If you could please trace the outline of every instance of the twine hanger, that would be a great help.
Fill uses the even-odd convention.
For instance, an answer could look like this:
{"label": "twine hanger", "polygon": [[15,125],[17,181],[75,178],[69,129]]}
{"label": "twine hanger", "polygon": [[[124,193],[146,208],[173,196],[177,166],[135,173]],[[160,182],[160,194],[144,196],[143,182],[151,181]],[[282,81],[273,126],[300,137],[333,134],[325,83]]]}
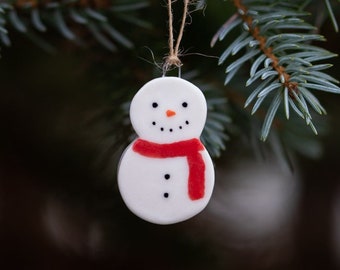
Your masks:
{"label": "twine hanger", "polygon": [[172,4],[173,0],[168,0],[168,4],[167,5],[168,9],[169,25],[169,52],[168,56],[165,57],[165,60],[163,66],[163,75],[174,66],[178,68],[179,70],[179,78],[180,76],[180,69],[183,64],[179,58],[179,48],[183,35],[187,17],[188,17],[188,6],[190,2],[190,0],[183,0],[184,4],[183,10],[183,14],[180,29],[178,35],[175,46],[174,43],[173,22]]}

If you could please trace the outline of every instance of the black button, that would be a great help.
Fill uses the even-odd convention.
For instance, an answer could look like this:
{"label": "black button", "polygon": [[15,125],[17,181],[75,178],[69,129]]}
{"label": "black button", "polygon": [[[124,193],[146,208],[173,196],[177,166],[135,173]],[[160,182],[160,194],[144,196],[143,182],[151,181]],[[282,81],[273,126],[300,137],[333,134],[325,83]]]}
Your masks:
{"label": "black button", "polygon": [[162,195],[166,198],[170,197],[169,196],[169,193],[165,193]]}
{"label": "black button", "polygon": [[164,177],[166,180],[170,179],[170,175],[169,174],[165,174]]}

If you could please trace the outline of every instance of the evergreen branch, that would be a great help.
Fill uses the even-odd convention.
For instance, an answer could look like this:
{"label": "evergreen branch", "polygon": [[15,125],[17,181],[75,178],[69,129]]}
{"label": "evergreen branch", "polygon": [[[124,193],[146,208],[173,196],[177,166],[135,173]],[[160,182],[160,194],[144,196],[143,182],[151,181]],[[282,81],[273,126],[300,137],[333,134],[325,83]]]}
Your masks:
{"label": "evergreen branch", "polygon": [[281,101],[280,93],[278,91],[272,102],[269,108],[266,116],[264,122],[261,133],[261,139],[264,140],[266,139],[269,133],[270,129],[271,126],[276,113],[280,105]]}
{"label": "evergreen branch", "polygon": [[325,3],[330,17],[334,27],[335,31],[338,32],[339,30],[338,24],[335,16],[331,5],[329,0],[325,0]]}
{"label": "evergreen branch", "polygon": [[0,4],[0,40],[4,45],[8,46],[10,45],[10,41],[8,37],[8,32],[6,28],[5,27],[6,21],[4,17],[5,13],[5,12],[2,6]]}
{"label": "evergreen branch", "polygon": [[[128,48],[132,48],[133,44],[127,37],[119,32],[113,25],[113,19],[125,21],[143,27],[149,27],[149,23],[137,18],[135,12],[142,8],[146,7],[148,4],[147,0],[143,1],[131,0],[123,0],[113,6],[109,0],[81,0],[51,1],[45,0],[41,1],[35,0],[17,0],[15,1],[0,1],[0,7],[3,11],[3,15],[0,19],[0,39],[4,45],[9,46],[10,43],[5,26],[9,21],[16,31],[31,36],[36,36],[35,31],[40,33],[48,31],[48,26],[54,26],[61,34],[65,38],[74,41],[78,44],[82,44],[79,34],[74,34],[77,32],[74,28],[78,25],[84,26],[92,33],[94,38],[107,49],[114,51],[117,49],[116,43]],[[39,38],[34,39],[39,40]]]}
{"label": "evergreen branch", "polygon": [[201,139],[203,143],[212,157],[220,157],[222,152],[226,147],[226,143],[229,139],[229,134],[231,134],[232,121],[230,116],[228,115],[227,106],[227,99],[223,96],[221,92],[217,90],[215,86],[207,83],[204,83],[196,78],[199,72],[195,71],[191,71],[191,72],[183,74],[183,78],[191,81],[201,89],[205,96],[207,103],[207,117],[205,126],[203,131],[201,135]]}
{"label": "evergreen branch", "polygon": [[300,18],[309,14],[301,10],[302,0],[288,6],[283,1],[268,0],[259,2],[255,0],[233,0],[234,4],[238,11],[224,24],[213,38],[211,43],[212,47],[216,43],[217,39],[222,40],[239,26],[242,30],[238,37],[225,49],[219,60],[219,65],[236,55],[236,60],[227,65],[225,84],[230,82],[245,63],[251,61],[249,76],[245,86],[250,86],[261,79],[263,81],[251,93],[245,103],[245,107],[249,106],[257,97],[252,109],[252,115],[263,105],[267,97],[272,99],[268,108],[267,115],[264,119],[261,135],[262,141],[267,139],[272,122],[282,102],[286,117],[288,120],[290,116],[289,107],[305,120],[307,125],[317,134],[309,109],[309,106],[319,114],[327,113],[318,100],[309,90],[314,90],[339,94],[338,80],[321,71],[331,66],[327,64],[317,64],[313,63],[337,56],[319,47],[309,44],[314,41],[325,41],[324,37],[318,34],[310,33],[316,31],[314,27]]}

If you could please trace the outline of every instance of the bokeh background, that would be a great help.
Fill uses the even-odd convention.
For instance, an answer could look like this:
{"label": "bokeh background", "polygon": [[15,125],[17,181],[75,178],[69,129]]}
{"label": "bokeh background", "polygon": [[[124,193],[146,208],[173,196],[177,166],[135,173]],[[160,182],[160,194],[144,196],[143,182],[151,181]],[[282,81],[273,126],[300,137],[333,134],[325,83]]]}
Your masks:
{"label": "bokeh background", "polygon": [[[78,32],[88,39],[86,48],[65,40],[52,29],[42,36],[57,49],[53,53],[45,51],[24,36],[14,31],[10,31],[12,46],[1,50],[0,72],[0,269],[179,269],[232,269],[268,269],[283,270],[340,269],[340,117],[339,96],[328,94],[318,95],[329,113],[323,120],[329,124],[326,132],[318,138],[323,153],[313,158],[297,154],[290,157],[291,167],[283,158],[270,151],[260,159],[242,132],[232,135],[220,157],[214,159],[216,170],[216,185],[212,199],[205,211],[188,221],[169,226],[161,226],[148,223],[132,215],[123,203],[117,189],[116,170],[120,154],[128,143],[131,130],[125,110],[126,103],[144,83],[161,74],[154,63],[160,63],[167,52],[167,16],[164,2],[152,0],[149,6],[139,12],[138,16],[147,20],[153,27],[147,28],[132,27],[118,20],[117,27],[136,44],[133,49],[119,48],[117,52],[110,52],[88,37],[84,28]],[[229,88],[223,86],[224,67],[218,67],[216,58],[221,52],[221,47],[210,48],[209,44],[212,37],[233,11],[229,1],[209,1],[206,10],[191,14],[192,23],[187,26],[181,47],[191,50],[183,58],[183,73],[197,69],[198,78],[214,84],[232,104]],[[329,39],[323,46],[331,51],[339,53],[339,37],[329,20],[325,18],[320,31]],[[338,78],[339,59],[335,59],[331,73]],[[175,19],[181,16],[180,5],[174,9]],[[339,19],[339,6],[334,9]],[[238,116],[233,121],[242,121]]]}

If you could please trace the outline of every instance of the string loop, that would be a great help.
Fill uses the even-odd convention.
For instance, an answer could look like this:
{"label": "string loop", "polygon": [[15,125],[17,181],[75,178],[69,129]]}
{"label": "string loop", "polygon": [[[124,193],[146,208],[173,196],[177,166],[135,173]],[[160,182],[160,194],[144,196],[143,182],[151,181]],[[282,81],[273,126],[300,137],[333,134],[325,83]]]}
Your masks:
{"label": "string loop", "polygon": [[188,7],[190,0],[183,0],[184,4],[183,13],[181,24],[178,36],[176,41],[176,45],[174,46],[173,22],[172,4],[172,0],[168,0],[168,6],[167,4],[168,9],[169,23],[169,53],[165,58],[165,60],[163,66],[163,74],[164,74],[174,66],[178,68],[182,67],[182,63],[179,57],[179,48],[183,35],[187,17],[188,15]]}

